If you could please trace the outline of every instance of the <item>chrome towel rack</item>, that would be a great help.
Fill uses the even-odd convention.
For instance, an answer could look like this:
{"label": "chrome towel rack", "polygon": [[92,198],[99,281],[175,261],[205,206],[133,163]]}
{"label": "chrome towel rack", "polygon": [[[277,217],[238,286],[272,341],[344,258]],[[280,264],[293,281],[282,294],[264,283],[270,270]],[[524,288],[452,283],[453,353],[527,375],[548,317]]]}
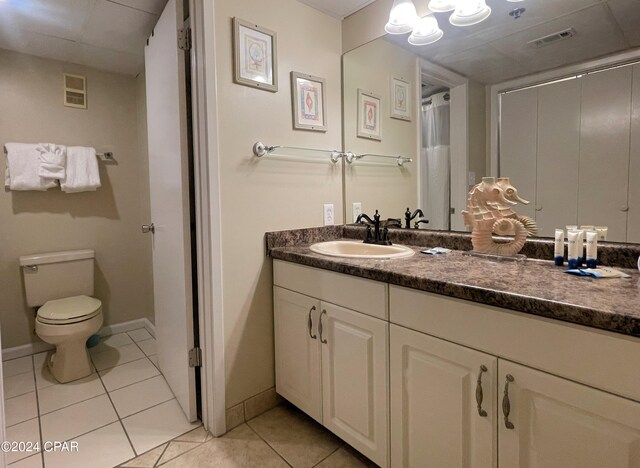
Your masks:
{"label": "chrome towel rack", "polygon": [[383,160],[377,164],[387,164],[392,160],[394,165],[401,167],[408,163],[412,163],[414,159],[402,156],[395,156],[381,155],[370,153],[358,154],[351,152],[344,152],[336,150],[326,150],[301,147],[278,145],[268,145],[262,142],[256,142],[253,146],[253,153],[258,159],[268,155],[293,156],[303,156],[306,152],[309,159],[318,159],[318,157],[328,157],[331,162],[335,164],[342,158],[346,163],[351,165],[355,162],[366,158],[374,161]]}

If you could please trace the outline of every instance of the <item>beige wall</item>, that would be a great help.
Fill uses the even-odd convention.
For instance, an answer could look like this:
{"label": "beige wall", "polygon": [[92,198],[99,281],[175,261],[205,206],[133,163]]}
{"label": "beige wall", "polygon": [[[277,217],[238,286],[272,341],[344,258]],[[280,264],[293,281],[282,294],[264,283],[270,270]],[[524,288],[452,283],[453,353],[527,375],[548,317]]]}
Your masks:
{"label": "beige wall", "polygon": [[[3,190],[0,194],[0,320],[2,326],[2,343],[4,347],[12,347],[38,340],[33,332],[34,311],[26,307],[18,257],[30,253],[83,248],[96,249],[97,261],[95,295],[103,301],[106,325],[151,316],[152,303],[150,238],[140,235],[140,225],[149,218],[148,188],[145,155],[139,150],[136,82],[134,78],[95,70],[81,66],[0,50],[0,89],[2,104],[0,115],[0,145],[9,142],[54,142],[67,145],[93,146],[99,151],[112,150],[119,165],[100,165],[102,187],[95,192],[64,194],[58,188],[44,192],[14,192]],[[62,104],[62,72],[87,75],[88,110],[65,108]],[[5,165],[3,157],[0,169],[4,174]]]}
{"label": "beige wall", "polygon": [[[400,155],[413,158],[413,162],[399,168],[392,159],[381,165],[381,159],[364,159],[346,167],[345,182],[347,222],[352,223],[352,202],[362,202],[362,210],[371,217],[377,208],[383,219],[401,217],[408,206],[412,211],[417,207],[418,191],[417,175],[418,171],[419,126],[418,61],[415,55],[381,38],[343,55],[344,90],[344,132],[345,150],[360,154],[367,153],[395,156]],[[381,96],[381,121],[382,141],[376,141],[357,137],[357,111],[358,87]],[[390,117],[390,76],[400,76],[412,84],[412,117],[410,122]]]}
{"label": "beige wall", "polygon": [[487,173],[486,168],[487,156],[486,139],[487,125],[486,114],[486,105],[485,86],[470,80],[468,89],[469,107],[469,164],[468,171],[475,173],[475,180],[478,184]]}
{"label": "beige wall", "polygon": [[[341,169],[326,162],[318,163],[302,162],[267,156],[259,160],[252,155],[251,149],[256,140],[271,144],[333,149],[341,147],[341,22],[294,0],[246,1],[220,0],[216,2],[216,56],[219,129],[219,148],[221,191],[223,271],[223,311],[225,332],[226,406],[230,407],[274,385],[272,282],[271,259],[265,257],[264,232],[269,231],[322,225],[322,203],[334,203],[336,220],[342,220],[341,199]],[[274,93],[232,83],[232,18],[236,16],[277,32],[279,91]],[[324,133],[292,130],[290,76],[292,70],[326,78],[327,91],[328,131]]]}

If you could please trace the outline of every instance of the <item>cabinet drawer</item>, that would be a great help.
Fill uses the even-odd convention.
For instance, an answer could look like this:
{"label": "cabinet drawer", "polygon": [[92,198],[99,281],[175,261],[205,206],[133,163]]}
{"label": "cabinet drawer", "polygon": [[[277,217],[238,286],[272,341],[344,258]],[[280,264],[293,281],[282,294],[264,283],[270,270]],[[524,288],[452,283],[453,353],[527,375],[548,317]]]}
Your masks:
{"label": "cabinet drawer", "polygon": [[274,284],[278,286],[316,298],[369,315],[385,320],[388,319],[387,299],[388,284],[320,269],[274,259]]}
{"label": "cabinet drawer", "polygon": [[535,368],[629,398],[640,401],[640,339],[583,326],[421,291],[390,285],[389,294],[391,322]]}

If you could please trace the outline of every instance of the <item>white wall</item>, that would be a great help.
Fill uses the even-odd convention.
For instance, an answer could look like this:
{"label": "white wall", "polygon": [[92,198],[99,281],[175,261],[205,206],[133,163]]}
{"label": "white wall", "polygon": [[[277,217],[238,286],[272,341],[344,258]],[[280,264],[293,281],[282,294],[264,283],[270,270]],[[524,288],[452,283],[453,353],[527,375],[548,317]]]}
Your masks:
{"label": "white wall", "polygon": [[[218,147],[221,190],[223,273],[223,309],[225,333],[226,406],[230,407],[274,385],[272,282],[271,259],[265,257],[264,232],[269,231],[322,225],[322,203],[334,203],[336,220],[342,220],[342,169],[327,162],[315,163],[294,161],[268,156],[259,160],[252,155],[251,149],[256,140],[271,144],[333,149],[341,147],[341,22],[294,0],[247,1],[220,0],[215,3],[216,15],[216,33],[215,38],[219,135]],[[236,16],[277,32],[279,92],[273,93],[233,83],[232,18]],[[324,133],[292,130],[290,71],[298,71],[325,78],[327,87],[328,132]]]}
{"label": "white wall", "polygon": [[[92,146],[101,151],[111,149],[119,165],[100,165],[102,187],[95,192],[64,194],[58,188],[44,192],[0,192],[0,318],[2,325],[2,344],[8,348],[38,340],[34,333],[34,311],[26,307],[18,256],[40,252],[86,248],[95,249],[97,263],[95,296],[102,300],[106,324],[153,316],[150,238],[140,233],[140,225],[149,219],[147,156],[140,144],[138,134],[147,130],[138,128],[137,98],[140,94],[135,78],[96,70],[68,63],[44,59],[0,49],[0,96],[3,102],[0,117],[0,145],[9,142],[54,142],[62,144]],[[62,106],[62,72],[87,76],[88,110],[80,110]],[[5,164],[3,157],[0,170],[4,174]]]}

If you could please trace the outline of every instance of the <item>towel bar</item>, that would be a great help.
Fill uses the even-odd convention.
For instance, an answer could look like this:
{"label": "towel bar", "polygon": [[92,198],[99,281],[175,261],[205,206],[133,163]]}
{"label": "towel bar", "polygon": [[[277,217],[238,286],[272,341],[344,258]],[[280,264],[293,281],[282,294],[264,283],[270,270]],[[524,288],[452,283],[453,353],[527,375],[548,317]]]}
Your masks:
{"label": "towel bar", "polygon": [[[105,161],[115,161],[114,157],[113,152],[106,152],[102,153],[96,153],[96,155],[100,160]],[[7,150],[5,146],[3,144],[3,150],[5,155],[7,154]]]}

